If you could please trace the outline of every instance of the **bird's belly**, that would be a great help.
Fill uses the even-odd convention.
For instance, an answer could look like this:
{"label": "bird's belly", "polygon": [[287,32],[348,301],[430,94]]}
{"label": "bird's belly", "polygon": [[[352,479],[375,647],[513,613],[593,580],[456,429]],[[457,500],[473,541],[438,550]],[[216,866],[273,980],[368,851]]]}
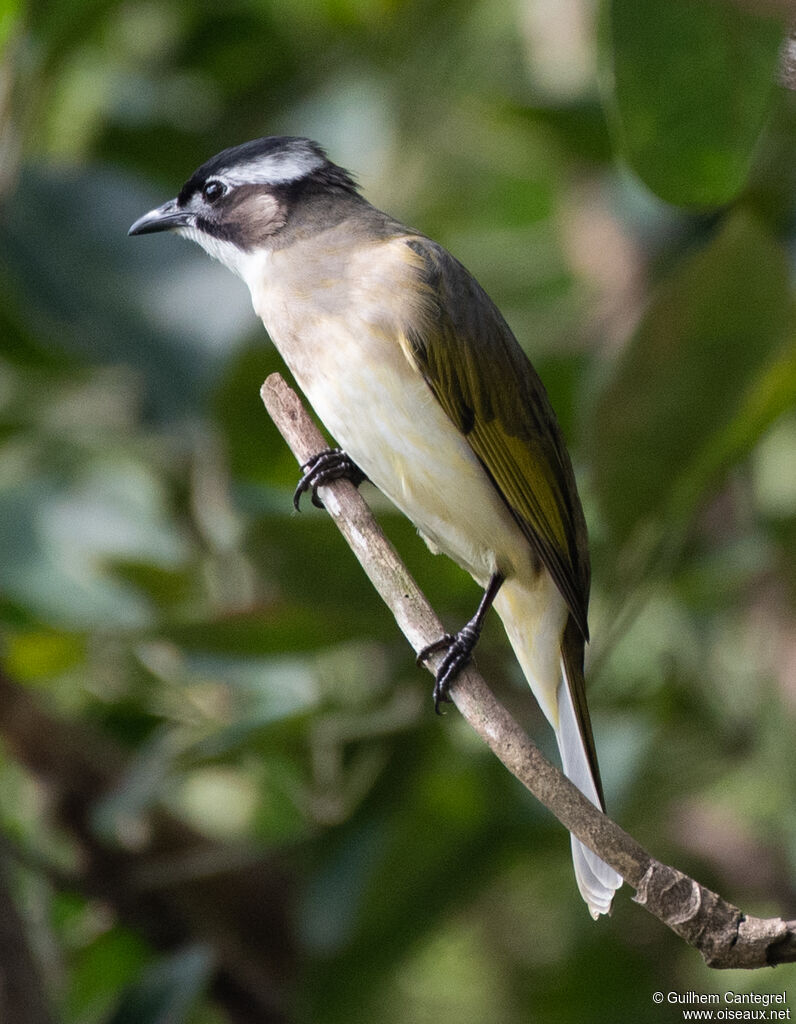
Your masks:
{"label": "bird's belly", "polygon": [[295,377],[328,430],[374,484],[413,522],[431,547],[446,553],[484,585],[497,569],[507,576],[534,574],[531,548],[464,436],[450,420],[419,373],[410,364],[397,341],[380,335],[372,327],[354,340],[349,332],[326,319],[320,332],[309,331],[305,320],[300,341],[269,331]]}

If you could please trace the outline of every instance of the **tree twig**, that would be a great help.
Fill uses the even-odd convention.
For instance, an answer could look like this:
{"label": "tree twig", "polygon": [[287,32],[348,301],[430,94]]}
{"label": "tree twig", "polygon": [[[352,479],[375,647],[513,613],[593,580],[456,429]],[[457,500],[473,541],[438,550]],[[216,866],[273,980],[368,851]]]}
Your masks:
{"label": "tree twig", "polygon": [[[654,859],[639,843],[593,805],[539,750],[496,698],[472,664],[459,675],[449,694],[464,718],[500,760],[563,825],[616,870],[636,891],[634,899],[701,953],[708,965],[715,968],[757,968],[796,960],[796,921],[751,917],[679,871]],[[379,527],[362,496],[348,480],[338,480],[320,489],[323,503],[416,653],[445,632],[435,613]],[[263,403],[301,465],[328,445],[297,397],[278,373],[270,375],[260,391]],[[434,673],[441,654],[429,660],[428,669]]]}

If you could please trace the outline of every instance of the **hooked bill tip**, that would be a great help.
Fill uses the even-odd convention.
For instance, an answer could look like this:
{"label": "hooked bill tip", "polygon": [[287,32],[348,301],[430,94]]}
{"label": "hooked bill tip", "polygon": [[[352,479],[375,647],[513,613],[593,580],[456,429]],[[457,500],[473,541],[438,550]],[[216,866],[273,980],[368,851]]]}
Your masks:
{"label": "hooked bill tip", "polygon": [[146,213],[132,224],[128,231],[128,236],[133,236],[175,229],[188,224],[191,216],[186,212],[178,209],[175,200],[171,200],[161,206]]}

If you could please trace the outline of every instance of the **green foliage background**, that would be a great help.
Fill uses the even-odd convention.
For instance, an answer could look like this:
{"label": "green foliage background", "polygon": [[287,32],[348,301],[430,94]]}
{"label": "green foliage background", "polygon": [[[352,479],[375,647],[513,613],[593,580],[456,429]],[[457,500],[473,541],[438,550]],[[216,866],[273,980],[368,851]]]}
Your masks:
{"label": "green foliage background", "polygon": [[[72,1024],[291,1020],[316,1022],[677,1021],[679,1008],[651,1004],[654,990],[782,992],[788,971],[716,974],[620,891],[613,918],[592,924],[573,884],[566,833],[473,740],[455,714],[433,716],[429,683],[322,512],[290,509],[296,468],[259,403],[259,383],[279,364],[239,282],[177,238],[125,239],[131,220],[172,195],[197,164],[222,148],[266,133],[310,134],[357,175],[369,199],[449,246],[499,304],[543,376],[570,442],[591,529],[594,565],[590,697],[610,812],[651,851],[755,914],[794,916],[796,637],[794,626],[796,371],[793,296],[795,96],[775,83],[783,26],[773,13],[725,0],[517,2],[498,0],[199,0],[73,0],[27,6],[8,0],[0,13],[0,630],[0,822],[4,873],[53,1019]],[[442,616],[454,626],[471,613],[478,592],[454,565],[430,555],[407,525],[370,491],[386,527]],[[490,623],[477,659],[481,670],[545,749],[552,743],[496,623]],[[218,979],[223,965],[248,993],[264,987],[275,998],[272,1015],[233,1002]],[[19,700],[48,722],[20,738]],[[180,893],[178,926],[150,896]],[[273,902],[250,900],[251,867]],[[219,888],[203,903],[189,893],[208,878]]]}

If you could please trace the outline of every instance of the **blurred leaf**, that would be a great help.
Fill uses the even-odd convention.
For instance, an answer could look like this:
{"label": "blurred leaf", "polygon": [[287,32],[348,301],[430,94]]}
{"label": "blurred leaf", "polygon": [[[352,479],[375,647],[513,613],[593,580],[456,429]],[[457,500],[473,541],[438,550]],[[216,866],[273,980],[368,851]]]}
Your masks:
{"label": "blurred leaf", "polygon": [[[260,342],[241,351],[229,364],[214,397],[215,415],[226,441],[231,473],[238,478],[293,487],[298,480],[299,470],[295,459],[265,409],[259,393],[260,386],[271,372],[278,371],[289,377],[283,361],[274,347],[267,344],[267,336],[257,323],[261,337]],[[285,512],[291,507],[286,503]]]}
{"label": "blurred leaf", "polygon": [[35,3],[30,5],[29,21],[32,29],[36,31],[38,38],[47,41],[50,60],[56,59],[68,53],[81,43],[101,25],[108,13],[114,6],[113,0],[87,0],[87,2],[52,5],[44,3]]}
{"label": "blurred leaf", "polygon": [[[15,487],[0,489],[0,558],[4,566],[4,585],[11,596],[25,600],[41,614],[57,622],[78,628],[113,621],[139,625],[149,620],[152,612],[143,594],[111,576],[106,567],[113,559],[147,560],[169,569],[176,569],[189,553],[184,533],[171,517],[159,468],[141,457],[112,448],[110,431],[106,431],[106,449],[96,460],[82,447],[82,472],[74,472],[75,480],[64,483],[64,466],[55,472],[25,473]],[[80,434],[81,422],[69,423],[69,416],[92,411],[86,392],[73,403],[63,387],[57,396],[64,400],[60,410],[55,394],[50,402],[51,432],[60,439],[57,455],[63,459],[70,433]],[[82,399],[82,409],[69,409]]]}
{"label": "blurred leaf", "polygon": [[609,11],[614,94],[611,99],[618,125],[620,142],[626,159],[650,188],[667,201],[685,205],[713,205],[726,203],[742,189],[775,86],[777,63],[784,32],[781,23],[751,7],[726,0],[611,0]]}
{"label": "blurred leaf", "polygon": [[22,681],[57,675],[80,663],[86,655],[86,637],[81,634],[58,631],[51,629],[42,628],[11,633],[6,640],[5,665],[11,675]]}
{"label": "blurred leaf", "polygon": [[[120,989],[130,984],[152,955],[145,943],[129,931],[119,928],[107,928],[107,923],[101,933],[80,948],[71,951],[70,985],[66,997],[69,1021],[97,1020],[97,1014],[113,1005]],[[91,920],[97,916],[95,909],[74,897],[60,895],[55,905],[56,916],[67,917],[60,924],[67,947],[86,941],[82,933],[102,926],[102,922]]]}
{"label": "blurred leaf", "polygon": [[[188,660],[187,668],[195,679],[222,685],[232,701],[226,718],[233,721],[233,731],[237,728],[250,732],[281,719],[302,713],[318,703],[317,681],[311,664],[301,659],[281,656],[272,659],[211,657],[206,655],[192,655]],[[216,728],[205,749],[220,750],[228,735],[227,730]]]}
{"label": "blurred leaf", "polygon": [[604,164],[613,160],[613,149],[604,110],[597,102],[582,102],[563,106],[542,106],[518,108],[519,114],[531,124],[544,126],[557,144],[579,161],[589,160],[597,164]]}
{"label": "blurred leaf", "polygon": [[170,568],[141,561],[109,560],[107,564],[111,567],[115,577],[131,585],[146,595],[147,599],[155,603],[164,610],[170,610],[188,602],[194,593],[196,584],[193,574],[181,568]]}
{"label": "blurred leaf", "polygon": [[0,269],[0,330],[3,358],[15,364],[40,367],[52,371],[59,368],[63,373],[69,365],[69,361],[64,354],[57,355],[53,350],[42,343],[41,339],[33,329],[24,322],[24,315],[18,295],[4,272]]}
{"label": "blurred leaf", "polygon": [[[138,595],[109,578],[96,562],[71,557],[76,547],[65,537],[53,537],[48,530],[48,515],[58,504],[62,496],[41,479],[36,479],[8,492],[0,492],[0,560],[3,565],[3,583],[8,595],[51,623],[77,629],[97,626],[140,625],[149,620],[149,609]],[[90,528],[90,523],[83,522],[83,528]]]}
{"label": "blurred leaf", "polygon": [[[167,197],[149,191],[117,173],[98,169],[57,173],[50,169],[28,166],[18,184],[12,201],[0,209],[0,245],[3,249],[7,289],[17,298],[12,308],[25,310],[11,340],[21,358],[32,359],[28,334],[37,334],[50,348],[96,364],[120,363],[132,367],[147,389],[147,399],[164,420],[197,408],[198,400],[254,318],[244,285],[179,237],[160,237],[157,245],[125,237],[131,220]],[[192,296],[189,303],[175,298],[186,290]],[[190,361],[191,373],[185,372],[186,359]]]}
{"label": "blurred leaf", "polygon": [[[498,763],[457,744],[450,728],[443,738],[430,720],[428,730],[409,733],[401,749],[358,816],[330,836],[299,911],[306,944],[315,955],[306,980],[314,1022],[373,1020],[374,1002],[409,951],[464,899],[472,902],[491,881],[507,844],[525,842],[529,825],[538,825],[538,807],[528,799],[519,815],[511,797],[520,791]],[[554,826],[534,832],[534,842],[539,849],[548,841],[559,842],[562,858],[568,854],[565,834]]]}
{"label": "blurred leaf", "polygon": [[744,457],[780,415],[793,408],[796,397],[796,338],[789,338],[786,344],[773,353],[773,357],[764,362],[745,394],[741,398],[736,416],[705,447],[682,477],[673,496],[673,506],[683,515],[687,515],[703,487],[726,466]]}
{"label": "blurred leaf", "polygon": [[17,24],[21,8],[21,3],[17,0],[3,0],[2,8],[0,6],[0,53]]}
{"label": "blurred leaf", "polygon": [[179,1024],[185,1020],[193,1005],[206,986],[211,974],[213,963],[212,953],[206,946],[193,946],[155,964],[145,970],[138,981],[122,997],[115,1011],[107,1020],[107,1024]]}
{"label": "blurred leaf", "polygon": [[174,762],[181,750],[181,736],[162,725],[138,749],[133,759],[127,764],[124,774],[111,791],[103,795],[96,803],[92,812],[91,823],[96,834],[106,841],[123,843],[140,828],[140,822],[162,795],[166,778],[173,769]]}
{"label": "blurred leaf", "polygon": [[772,372],[768,365],[784,339],[790,308],[787,261],[781,249],[755,220],[741,213],[734,216],[706,248],[688,258],[660,288],[599,402],[594,424],[596,485],[609,526],[619,542],[649,521],[672,517],[682,524],[716,474],[746,450],[781,408],[793,378]]}
{"label": "blurred leaf", "polygon": [[322,613],[304,604],[288,603],[262,609],[259,613],[226,616],[222,619],[164,626],[159,635],[175,641],[187,650],[240,656],[305,651],[358,636],[362,630],[345,608],[339,608],[336,615],[329,610]]}

